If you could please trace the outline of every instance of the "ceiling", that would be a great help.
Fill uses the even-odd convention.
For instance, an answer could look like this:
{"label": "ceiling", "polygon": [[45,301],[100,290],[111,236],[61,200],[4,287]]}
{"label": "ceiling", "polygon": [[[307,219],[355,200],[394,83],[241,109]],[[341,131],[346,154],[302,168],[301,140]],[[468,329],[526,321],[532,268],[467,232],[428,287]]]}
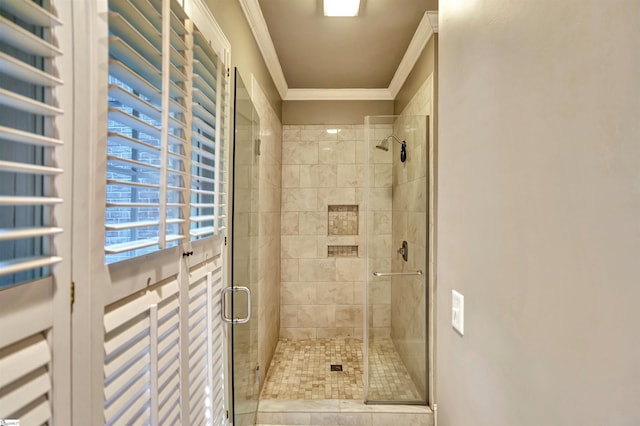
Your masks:
{"label": "ceiling", "polygon": [[302,99],[345,98],[372,99],[393,98],[393,86],[400,88],[431,35],[437,28],[437,14],[438,0],[361,0],[359,16],[351,18],[343,17],[323,17],[323,0],[240,0],[277,87],[284,99]]}

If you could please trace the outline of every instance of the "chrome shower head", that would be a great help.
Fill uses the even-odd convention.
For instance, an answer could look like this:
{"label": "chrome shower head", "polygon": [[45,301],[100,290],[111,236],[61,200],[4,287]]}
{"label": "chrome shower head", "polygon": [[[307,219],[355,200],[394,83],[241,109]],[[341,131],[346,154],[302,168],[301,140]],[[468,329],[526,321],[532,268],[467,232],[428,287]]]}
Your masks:
{"label": "chrome shower head", "polygon": [[376,144],[375,148],[385,151],[387,151],[389,150],[387,137],[385,138],[377,145]]}
{"label": "chrome shower head", "polygon": [[385,151],[389,151],[389,140],[392,139],[401,144],[400,158],[403,163],[406,161],[406,141],[402,141],[394,135],[392,134],[383,139],[375,148]]}

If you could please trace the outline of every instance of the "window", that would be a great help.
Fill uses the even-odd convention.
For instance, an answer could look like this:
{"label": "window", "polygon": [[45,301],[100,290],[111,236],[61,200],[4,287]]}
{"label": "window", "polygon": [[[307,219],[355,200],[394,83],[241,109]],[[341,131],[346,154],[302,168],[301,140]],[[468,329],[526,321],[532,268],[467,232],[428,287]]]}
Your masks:
{"label": "window", "polygon": [[57,107],[56,90],[64,82],[56,76],[56,62],[62,55],[62,51],[53,43],[55,28],[63,23],[50,12],[47,1],[14,0],[0,2],[0,289],[50,275],[51,266],[63,260],[55,254],[54,237],[63,231],[55,222],[55,208],[63,201],[56,195],[55,178],[64,171],[56,166],[55,149],[63,144],[58,138],[57,122],[64,112]]}
{"label": "window", "polygon": [[175,0],[170,2],[170,13],[163,14],[161,0],[142,0],[134,2],[123,0],[110,0],[109,5],[109,96],[105,262],[111,263],[135,257],[193,240],[223,233],[226,227],[225,216],[226,184],[224,154],[227,75],[224,65]]}

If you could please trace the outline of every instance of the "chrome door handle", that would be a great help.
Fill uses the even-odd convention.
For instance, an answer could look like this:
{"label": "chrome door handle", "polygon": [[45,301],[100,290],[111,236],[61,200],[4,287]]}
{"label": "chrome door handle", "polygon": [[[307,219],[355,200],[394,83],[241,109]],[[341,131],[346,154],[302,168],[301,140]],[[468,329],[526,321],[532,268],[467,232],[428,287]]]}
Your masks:
{"label": "chrome door handle", "polygon": [[373,275],[377,277],[394,276],[420,276],[423,274],[422,270],[415,270],[417,271],[401,272],[373,272]]}
{"label": "chrome door handle", "polygon": [[[244,286],[235,286],[233,287],[227,287],[223,288],[221,295],[222,299],[221,317],[223,321],[228,323],[235,324],[243,324],[249,322],[251,317],[251,292],[249,288]],[[226,311],[226,294],[234,291],[241,291],[247,293],[247,314],[245,318],[230,318],[225,315]]]}

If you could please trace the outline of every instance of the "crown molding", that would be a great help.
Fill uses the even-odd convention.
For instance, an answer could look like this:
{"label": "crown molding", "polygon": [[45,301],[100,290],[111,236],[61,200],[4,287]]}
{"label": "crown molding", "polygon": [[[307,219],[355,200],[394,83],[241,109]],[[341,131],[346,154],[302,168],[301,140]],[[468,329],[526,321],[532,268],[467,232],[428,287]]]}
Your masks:
{"label": "crown molding", "polygon": [[431,12],[427,11],[423,16],[413,37],[391,81],[388,89],[392,95],[394,99],[402,87],[421,54],[426,45],[433,35],[435,31],[432,25],[430,17],[435,13],[435,19],[437,23],[437,12]]}
{"label": "crown molding", "polygon": [[276,87],[282,99],[287,95],[288,85],[285,78],[272,40],[258,2],[258,0],[239,0],[244,13],[260,50]]}
{"label": "crown molding", "polygon": [[354,100],[393,100],[394,98],[388,89],[289,89],[283,101],[290,101],[345,100],[351,101]]}
{"label": "crown molding", "polygon": [[244,13],[276,87],[283,101],[322,100],[394,100],[431,37],[438,31],[438,11],[426,11],[394,75],[388,88],[376,89],[289,89],[285,78],[272,40],[259,4],[257,0],[239,0]]}
{"label": "crown molding", "polygon": [[439,23],[438,16],[438,11],[427,11],[427,14],[429,18],[430,23],[434,33],[438,33],[438,21]]}

